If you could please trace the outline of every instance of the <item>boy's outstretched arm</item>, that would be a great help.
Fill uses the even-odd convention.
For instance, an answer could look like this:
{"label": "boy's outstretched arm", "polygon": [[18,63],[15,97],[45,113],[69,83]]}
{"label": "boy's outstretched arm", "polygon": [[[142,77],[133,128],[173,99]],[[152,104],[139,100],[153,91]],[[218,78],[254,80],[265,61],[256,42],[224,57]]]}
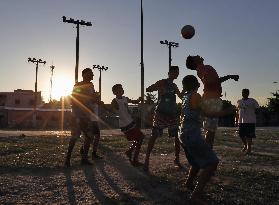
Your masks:
{"label": "boy's outstretched arm", "polygon": [[219,77],[219,79],[221,83],[230,79],[232,79],[236,81],[238,81],[239,77],[239,75],[225,75],[227,76]]}
{"label": "boy's outstretched arm", "polygon": [[157,91],[161,88],[162,84],[162,83],[161,79],[160,81],[158,81],[155,83],[146,88],[146,92],[152,92]]}

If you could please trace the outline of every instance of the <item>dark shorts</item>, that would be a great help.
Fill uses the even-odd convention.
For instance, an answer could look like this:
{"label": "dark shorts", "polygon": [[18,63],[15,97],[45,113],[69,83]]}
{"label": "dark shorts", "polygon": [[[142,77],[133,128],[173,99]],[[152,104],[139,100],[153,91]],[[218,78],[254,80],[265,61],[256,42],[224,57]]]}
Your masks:
{"label": "dark shorts", "polygon": [[100,131],[99,126],[97,121],[90,121],[90,119],[86,118],[73,118],[71,124],[71,135],[78,138],[81,134],[82,133],[86,134],[87,135],[95,136],[96,135],[100,135]]}
{"label": "dark shorts", "polygon": [[169,137],[178,137],[179,126],[178,125],[178,117],[176,116],[170,116],[155,112],[155,114],[153,120],[152,135],[158,137],[163,135],[163,129],[167,128]]}
{"label": "dark shorts", "polygon": [[239,136],[242,137],[252,138],[256,138],[255,131],[255,123],[240,123],[239,126]]}
{"label": "dark shorts", "polygon": [[205,141],[201,134],[201,131],[197,129],[192,129],[194,130],[187,129],[189,130],[183,130],[181,133],[179,138],[182,146],[185,152],[186,157],[190,165],[196,168],[204,169],[208,166],[215,164],[217,164],[219,161],[215,153]]}
{"label": "dark shorts", "polygon": [[130,141],[140,141],[144,139],[144,135],[138,127],[137,127],[135,122],[133,122],[131,123],[125,127],[122,127],[121,130],[126,136],[129,142]]}

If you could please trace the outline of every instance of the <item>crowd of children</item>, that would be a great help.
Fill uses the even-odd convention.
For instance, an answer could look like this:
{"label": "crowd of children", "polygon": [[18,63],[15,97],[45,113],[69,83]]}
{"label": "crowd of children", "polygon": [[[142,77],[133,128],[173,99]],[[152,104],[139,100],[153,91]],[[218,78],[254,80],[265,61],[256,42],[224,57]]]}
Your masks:
{"label": "crowd of children", "polygon": [[[174,164],[180,166],[179,154],[181,145],[184,151],[190,167],[186,182],[186,186],[192,191],[191,200],[198,203],[203,203],[201,196],[207,183],[216,170],[219,160],[213,149],[214,138],[218,123],[218,117],[233,113],[232,109],[223,109],[222,104],[222,88],[221,84],[228,79],[233,79],[238,82],[239,75],[228,75],[220,78],[213,66],[203,64],[204,59],[199,56],[188,56],[186,60],[186,68],[197,71],[197,74],[204,87],[202,96],[197,92],[200,85],[198,79],[193,75],[188,75],[184,77],[182,82],[183,90],[180,92],[177,86],[173,81],[179,76],[179,66],[170,66],[167,78],[160,80],[146,88],[146,92],[158,92],[158,100],[154,114],[151,135],[148,142],[143,169],[149,171],[149,161],[151,153],[157,138],[163,135],[163,129],[167,128],[169,137],[174,137],[174,148],[175,152]],[[92,82],[94,76],[91,69],[87,68],[82,71],[83,81],[76,83],[73,89],[72,98],[72,136],[70,140],[65,160],[65,166],[69,168],[71,155],[73,149],[76,141],[82,133],[84,137],[84,143],[80,150],[81,156],[81,163],[87,165],[93,164],[88,159],[88,153],[91,143],[93,147],[92,159],[101,158],[97,153],[97,150],[100,137],[100,130],[98,124],[98,106],[102,104]],[[128,103],[139,104],[143,99],[132,100],[124,95],[124,90],[121,84],[116,84],[112,87],[112,91],[115,96],[111,103],[110,110],[116,113],[119,117],[119,125],[121,130],[131,144],[125,153],[132,166],[140,166],[139,157],[141,146],[145,137],[142,131],[137,127],[128,110]],[[239,126],[239,135],[243,143],[243,149],[247,154],[251,153],[251,148],[252,140],[255,136],[255,111],[259,106],[256,100],[249,98],[249,90],[244,88],[242,92],[243,98],[237,102],[237,116],[236,121]],[[177,95],[182,101],[182,108],[180,113],[178,110],[176,99]],[[205,137],[202,136],[202,127],[205,131]]]}

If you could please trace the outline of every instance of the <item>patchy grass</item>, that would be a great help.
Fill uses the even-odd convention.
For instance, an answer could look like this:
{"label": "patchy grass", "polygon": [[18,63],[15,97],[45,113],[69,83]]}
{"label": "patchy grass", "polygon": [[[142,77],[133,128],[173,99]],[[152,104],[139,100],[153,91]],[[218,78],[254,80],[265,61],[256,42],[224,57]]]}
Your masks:
{"label": "patchy grass", "polygon": [[[253,153],[250,155],[244,155],[241,151],[241,144],[239,139],[235,134],[235,129],[228,129],[220,128],[216,134],[215,145],[214,149],[220,159],[220,163],[216,174],[206,189],[206,194],[205,198],[212,204],[279,204],[279,131],[265,130],[257,130],[257,137],[254,141],[253,148]],[[0,173],[2,176],[0,184],[0,203],[12,202],[17,203],[21,202],[26,203],[29,199],[20,200],[15,197],[21,194],[21,189],[14,191],[13,184],[10,180],[14,177],[47,175],[51,171],[51,179],[55,176],[59,178],[64,169],[62,167],[69,140],[69,137],[53,135],[51,136],[18,136],[0,137]],[[173,139],[165,136],[157,139],[152,155],[153,165],[147,180],[150,186],[154,188],[152,195],[167,195],[160,199],[154,200],[150,196],[141,183],[144,178],[140,178],[144,172],[136,172],[131,177],[137,185],[136,188],[139,193],[126,193],[119,196],[114,194],[110,197],[104,197],[109,204],[130,204],[130,197],[139,203],[150,202],[149,204],[172,204],[170,203],[182,204],[186,203],[190,193],[186,188],[185,184],[185,180],[189,166],[186,162],[183,169],[178,169],[172,165],[173,155]],[[112,136],[101,137],[100,146],[100,154],[105,156],[104,164],[95,165],[106,167],[105,163],[108,163],[112,155],[118,159],[117,163],[120,169],[126,167],[121,167],[127,160],[121,157],[130,144],[124,136]],[[48,203],[60,203],[59,199],[61,190],[60,185],[48,181],[45,186],[44,191],[35,194],[42,196],[55,192],[55,198],[50,196],[46,197]],[[78,188],[83,189],[83,185],[77,180],[72,179],[70,186],[67,181],[68,198],[74,197],[70,193],[79,193],[82,197],[84,192],[75,190]],[[72,156],[72,161],[77,172],[82,172],[77,165],[80,159],[79,153],[80,141],[78,141]],[[75,202],[80,203],[86,202],[91,197],[89,193],[83,198],[74,198]],[[144,154],[146,149],[149,135],[147,135],[142,148]],[[13,196],[15,201],[6,201],[5,196]],[[185,163],[185,158],[181,151],[181,157]],[[35,193],[36,189],[29,189],[29,191]],[[160,188],[160,193],[155,192]],[[98,194],[102,197],[102,191]],[[112,185],[116,187],[115,181]],[[185,201],[180,201],[180,199],[185,199]],[[66,174],[67,179],[70,177]],[[42,180],[39,176],[38,180]],[[98,200],[94,203],[98,204]]]}

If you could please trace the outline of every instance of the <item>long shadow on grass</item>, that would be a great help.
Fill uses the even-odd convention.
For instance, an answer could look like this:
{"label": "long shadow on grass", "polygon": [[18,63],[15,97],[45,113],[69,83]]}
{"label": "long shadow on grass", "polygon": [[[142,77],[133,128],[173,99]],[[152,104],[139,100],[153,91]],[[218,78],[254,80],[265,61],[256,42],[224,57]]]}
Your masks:
{"label": "long shadow on grass", "polygon": [[76,199],[74,190],[73,186],[73,182],[71,178],[71,172],[73,171],[69,170],[65,170],[64,173],[64,174],[66,178],[66,185],[67,189],[68,199],[69,204],[76,204]]}
{"label": "long shadow on grass", "polygon": [[[127,159],[119,155],[114,152],[108,147],[102,146],[101,149],[107,154],[105,161],[96,163],[96,168],[100,173],[107,183],[111,188],[113,190],[120,195],[120,203],[129,204],[139,204],[144,202],[148,202],[152,204],[188,204],[187,197],[184,193],[180,193],[176,189],[177,185],[173,182],[166,181],[163,179],[153,175],[148,174],[142,171],[141,168],[137,168],[133,167],[129,164]],[[124,188],[119,186],[112,175],[106,170],[106,166],[110,166],[119,174],[122,179],[131,186],[130,189],[134,189],[133,193],[134,192],[138,192],[142,195],[139,197],[132,196],[125,192]],[[92,170],[85,169],[84,171],[90,187],[96,193],[96,182],[93,177],[94,173]],[[97,192],[99,195],[101,194]]]}

